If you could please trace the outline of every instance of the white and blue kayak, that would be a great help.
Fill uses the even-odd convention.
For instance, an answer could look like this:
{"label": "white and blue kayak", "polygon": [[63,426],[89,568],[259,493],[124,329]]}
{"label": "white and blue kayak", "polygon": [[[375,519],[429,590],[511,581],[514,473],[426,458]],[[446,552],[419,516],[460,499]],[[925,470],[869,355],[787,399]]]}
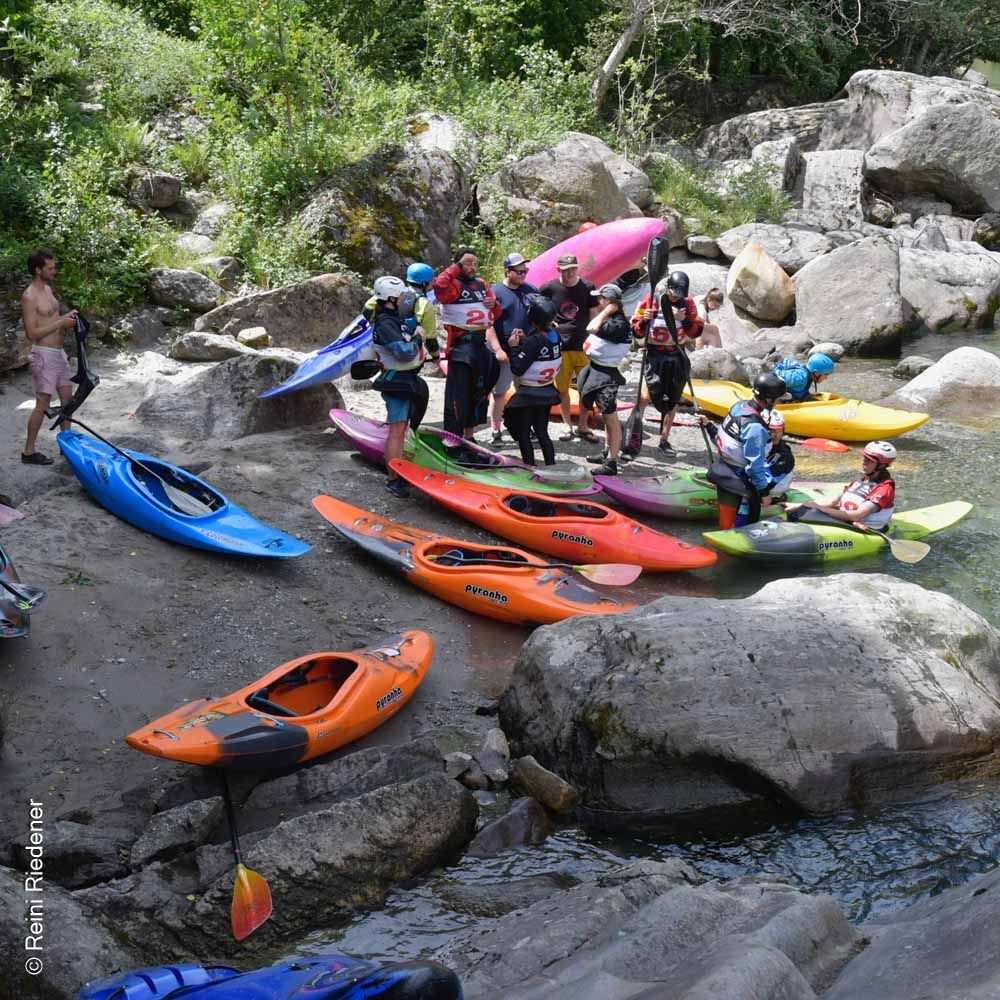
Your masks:
{"label": "white and blue kayak", "polygon": [[367,356],[372,345],[372,327],[365,315],[359,315],[347,326],[333,342],[307,356],[292,375],[281,384],[261,394],[260,398],[276,396],[332,381],[348,373],[353,363]]}

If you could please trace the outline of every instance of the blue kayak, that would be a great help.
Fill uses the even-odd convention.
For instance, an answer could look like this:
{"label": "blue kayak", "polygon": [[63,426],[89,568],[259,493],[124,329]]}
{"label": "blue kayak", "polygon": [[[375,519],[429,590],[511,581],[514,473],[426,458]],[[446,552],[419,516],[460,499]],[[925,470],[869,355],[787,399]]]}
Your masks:
{"label": "blue kayak", "polygon": [[[69,430],[58,433],[57,440],[61,451],[85,489],[106,509],[136,527],[172,542],[214,552],[253,557],[290,558],[306,554],[310,546],[260,521],[228,500],[218,491],[189,472],[137,451],[126,452],[157,475],[124,457],[107,444],[80,432]],[[185,513],[170,496],[170,492],[184,494],[201,504],[204,514]]]}
{"label": "blue kayak", "polygon": [[183,964],[154,967],[119,974],[86,984],[76,996],[76,1000],[222,1000],[366,1000],[462,1000],[462,988],[456,975],[440,964],[423,961],[384,964],[337,955],[291,958],[266,968],[244,973],[231,968]]}
{"label": "blue kayak", "polygon": [[341,333],[335,340],[325,347],[308,355],[293,374],[281,384],[261,394],[260,398],[277,396],[334,380],[346,374],[355,361],[360,360],[366,349],[372,345],[372,329],[370,323],[363,315],[359,315]]}

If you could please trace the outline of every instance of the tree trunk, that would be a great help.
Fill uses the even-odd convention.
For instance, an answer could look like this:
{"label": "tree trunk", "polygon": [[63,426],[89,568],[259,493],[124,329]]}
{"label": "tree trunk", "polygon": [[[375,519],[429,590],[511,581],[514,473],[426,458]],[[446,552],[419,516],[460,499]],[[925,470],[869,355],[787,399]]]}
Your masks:
{"label": "tree trunk", "polygon": [[650,0],[632,0],[632,13],[628,24],[620,35],[608,56],[598,71],[590,88],[590,101],[598,110],[602,106],[615,73],[632,45],[643,32],[646,19],[651,9]]}

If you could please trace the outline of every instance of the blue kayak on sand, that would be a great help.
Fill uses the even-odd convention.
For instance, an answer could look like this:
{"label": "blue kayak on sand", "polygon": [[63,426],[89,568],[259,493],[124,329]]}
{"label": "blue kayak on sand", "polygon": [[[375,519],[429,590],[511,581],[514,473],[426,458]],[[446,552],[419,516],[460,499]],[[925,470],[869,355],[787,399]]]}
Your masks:
{"label": "blue kayak on sand", "polygon": [[[214,552],[253,557],[290,558],[306,554],[310,546],[258,520],[191,473],[150,456],[134,451],[127,452],[156,475],[124,457],[107,444],[83,433],[69,430],[58,433],[57,440],[61,451],[85,489],[106,509],[136,527],[172,542]],[[200,502],[207,513],[193,516],[179,508],[170,498],[163,482],[157,476],[161,477],[174,492],[179,491]]]}
{"label": "blue kayak on sand", "polygon": [[333,342],[307,356],[292,375],[281,384],[261,394],[259,398],[266,398],[300,390],[312,386],[332,381],[348,373],[352,364],[372,345],[372,329],[370,323],[363,315],[358,315]]}
{"label": "blue kayak on sand", "polygon": [[450,970],[436,963],[424,961],[385,964],[336,955],[291,958],[269,967],[245,973],[230,968],[183,964],[154,967],[116,975],[86,984],[76,996],[76,1000],[256,1000],[436,1000],[462,1000],[462,990],[458,979]]}

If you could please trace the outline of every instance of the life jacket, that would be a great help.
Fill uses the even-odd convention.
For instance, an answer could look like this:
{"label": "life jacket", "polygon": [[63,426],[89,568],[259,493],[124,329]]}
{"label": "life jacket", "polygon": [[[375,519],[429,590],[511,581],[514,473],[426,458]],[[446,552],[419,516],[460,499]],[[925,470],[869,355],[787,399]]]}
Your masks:
{"label": "life jacket", "polygon": [[[895,483],[892,477],[878,481],[867,479],[857,480],[849,484],[844,491],[838,501],[838,507],[842,510],[850,512],[858,510],[862,504],[866,502],[876,489],[890,485],[894,500],[895,492]],[[887,524],[894,512],[894,505],[886,508],[880,507],[864,518],[861,523],[876,528],[880,528]]]}
{"label": "life jacket", "polygon": [[742,431],[747,425],[755,423],[767,429],[759,408],[751,400],[740,400],[732,407],[722,422],[716,437],[716,445],[723,460],[729,464],[744,470],[747,464],[742,441]]}
{"label": "life jacket", "polygon": [[492,292],[480,278],[467,279],[460,276],[455,279],[461,289],[459,297],[455,302],[438,304],[442,321],[445,325],[473,332],[483,332],[491,325],[491,308],[485,305],[486,298],[492,297]]}
{"label": "life jacket", "polygon": [[[626,319],[619,313],[608,318],[596,332],[589,333],[583,345],[583,351],[593,363],[610,368],[616,367],[627,356],[632,340],[631,330]],[[610,332],[615,334],[614,339],[606,339],[601,336],[601,332]]]}
{"label": "life jacket", "polygon": [[[426,360],[426,352],[420,337],[408,328],[408,324],[390,312],[381,312],[376,315],[373,337],[373,346],[378,363],[384,371],[417,371]],[[402,342],[416,345],[418,349],[415,358],[405,361],[398,358],[388,349],[388,344]]]}
{"label": "life jacket", "polygon": [[[514,377],[518,386],[533,387],[543,387],[552,385],[559,372],[561,363],[561,347],[558,337],[551,340],[544,336],[533,335],[527,343],[527,350],[534,354],[534,358],[523,372]],[[537,343],[536,338],[542,342]]]}

